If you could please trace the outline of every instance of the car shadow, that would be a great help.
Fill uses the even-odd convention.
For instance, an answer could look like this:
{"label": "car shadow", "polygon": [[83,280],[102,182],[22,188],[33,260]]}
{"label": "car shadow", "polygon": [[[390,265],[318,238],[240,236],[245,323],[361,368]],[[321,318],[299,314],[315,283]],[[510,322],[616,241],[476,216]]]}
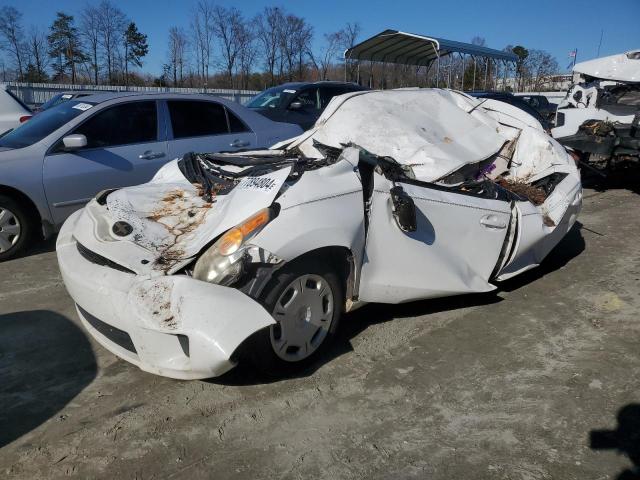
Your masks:
{"label": "car shadow", "polygon": [[507,280],[497,283],[499,291],[511,292],[532,283],[537,280],[552,272],[562,268],[585,250],[585,242],[581,231],[586,228],[581,222],[577,221],[573,226],[556,246],[551,251],[538,267],[523,273]]}
{"label": "car shadow", "polygon": [[640,480],[640,404],[636,403],[632,403],[627,405],[620,409],[617,415],[618,426],[612,430],[592,430],[590,433],[590,448],[593,450],[612,450],[619,454],[626,455],[633,464],[631,468],[626,469],[618,474],[615,478],[618,480]]}
{"label": "car shadow", "polygon": [[36,428],[55,415],[96,378],[97,368],[95,357],[89,341],[81,329],[67,318],[55,312],[43,310],[33,310],[0,315],[0,411],[0,447],[4,446]]}
{"label": "car shadow", "polygon": [[605,172],[601,175],[589,169],[581,169],[582,184],[584,188],[592,189],[598,192],[603,192],[608,190],[617,189],[626,190],[640,195],[640,163],[628,163],[613,170]]}
{"label": "car shadow", "polygon": [[395,320],[422,316],[469,307],[495,304],[503,300],[499,295],[500,291],[510,292],[536,281],[548,274],[563,267],[585,250],[585,243],[581,233],[582,224],[577,222],[572,228],[543,261],[539,267],[499,284],[498,289],[492,292],[463,295],[418,301],[401,304],[368,304],[350,313],[344,315],[334,341],[330,348],[320,354],[316,362],[296,374],[270,375],[258,370],[248,361],[240,362],[238,366],[221,376],[206,381],[211,383],[232,386],[238,386],[271,383],[283,380],[310,376],[323,365],[353,350],[351,340],[371,326]]}

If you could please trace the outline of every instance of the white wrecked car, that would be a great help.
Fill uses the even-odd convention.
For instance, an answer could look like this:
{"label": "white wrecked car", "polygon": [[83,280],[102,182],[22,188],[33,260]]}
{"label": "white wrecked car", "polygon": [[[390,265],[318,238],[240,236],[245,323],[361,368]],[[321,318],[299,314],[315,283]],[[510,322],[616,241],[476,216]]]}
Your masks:
{"label": "white wrecked car", "polygon": [[395,303],[496,289],[495,282],[535,267],[571,228],[581,207],[581,182],[574,161],[557,142],[538,128],[529,126],[530,119],[501,112],[498,103],[485,110],[478,101],[458,92],[432,89],[424,90],[359,92],[334,98],[314,128],[289,143],[271,150],[229,154],[191,154],[167,164],[148,184],[102,193],[66,222],[57,240],[57,254],[64,281],[86,329],[108,350],[150,372],[183,380],[221,375],[245,355],[272,371],[302,366],[319,353],[337,329],[341,314],[365,302]]}
{"label": "white wrecked car", "polygon": [[621,161],[640,160],[640,49],[624,53],[600,58],[576,64],[573,70],[581,78],[568,92],[565,98],[558,107],[556,115],[556,126],[552,131],[553,136],[562,144],[580,153],[583,159],[595,164],[605,160],[609,166]]}

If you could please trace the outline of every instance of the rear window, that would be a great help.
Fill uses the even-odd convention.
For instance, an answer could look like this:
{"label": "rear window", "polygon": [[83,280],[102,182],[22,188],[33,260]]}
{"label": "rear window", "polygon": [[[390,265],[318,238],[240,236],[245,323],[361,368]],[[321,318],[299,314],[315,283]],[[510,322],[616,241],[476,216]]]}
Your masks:
{"label": "rear window", "polygon": [[[38,114],[12,131],[0,138],[0,147],[15,148],[21,148],[29,146],[41,140],[76,117],[96,104],[87,102],[69,101],[49,109]],[[73,108],[77,106],[81,108]]]}
{"label": "rear window", "polygon": [[229,133],[224,106],[215,102],[177,100],[177,101],[167,101],[170,114],[173,134],[174,139],[204,136],[223,134]]}

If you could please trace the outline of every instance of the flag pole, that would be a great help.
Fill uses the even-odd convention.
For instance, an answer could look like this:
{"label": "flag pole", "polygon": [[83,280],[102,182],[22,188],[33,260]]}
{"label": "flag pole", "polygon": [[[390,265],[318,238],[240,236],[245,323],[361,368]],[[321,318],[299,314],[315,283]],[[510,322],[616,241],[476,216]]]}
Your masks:
{"label": "flag pole", "polygon": [[575,47],[574,54],[572,69],[572,71],[575,66],[577,58],[578,49],[576,48]]}

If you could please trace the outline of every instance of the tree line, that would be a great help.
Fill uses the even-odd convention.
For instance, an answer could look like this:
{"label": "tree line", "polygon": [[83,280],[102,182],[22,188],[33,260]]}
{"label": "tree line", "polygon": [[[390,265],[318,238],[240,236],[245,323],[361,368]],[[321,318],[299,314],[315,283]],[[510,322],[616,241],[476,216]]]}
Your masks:
{"label": "tree line", "polygon": [[[281,7],[267,6],[254,17],[247,17],[238,8],[216,5],[213,0],[199,0],[192,9],[187,26],[171,25],[167,31],[166,57],[160,76],[143,72],[144,60],[148,53],[147,35],[139,31],[135,22],[110,0],[102,0],[98,3],[89,3],[75,15],[59,11],[48,29],[35,26],[25,29],[22,12],[11,6],[0,7],[0,48],[5,53],[1,71],[4,81],[12,79],[30,82],[57,82],[62,83],[143,85],[246,89],[261,89],[287,81],[342,80],[355,81],[374,88],[449,85],[453,88],[493,89],[498,87],[500,76],[506,74],[513,78],[516,88],[544,89],[545,80],[559,69],[556,61],[548,52],[516,46],[508,46],[504,49],[516,53],[518,61],[512,71],[505,71],[506,66],[480,58],[474,59],[451,58],[449,64],[442,64],[440,69],[353,61],[345,62],[342,52],[360,42],[361,26],[351,21],[335,32],[324,33],[318,45],[314,44],[315,30],[309,22]],[[471,42],[484,47],[485,40],[477,35]]]}

